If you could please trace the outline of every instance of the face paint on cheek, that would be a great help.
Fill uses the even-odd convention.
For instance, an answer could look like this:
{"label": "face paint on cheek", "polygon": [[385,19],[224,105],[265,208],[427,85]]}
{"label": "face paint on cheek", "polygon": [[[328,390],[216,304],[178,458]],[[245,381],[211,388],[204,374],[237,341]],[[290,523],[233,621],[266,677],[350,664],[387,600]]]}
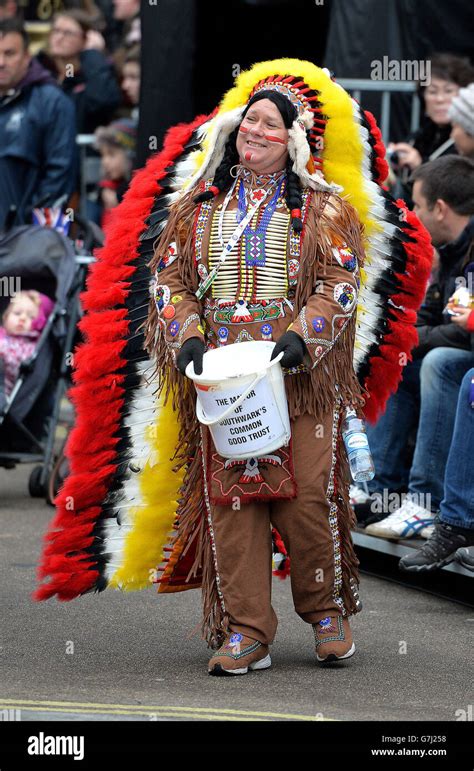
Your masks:
{"label": "face paint on cheek", "polygon": [[287,142],[284,140],[276,136],[266,134],[265,136],[264,134],[264,139],[270,142],[278,143],[286,146]]}
{"label": "face paint on cheek", "polygon": [[[251,161],[252,157],[252,153],[248,150],[244,155],[244,159],[247,161]],[[250,131],[248,129],[241,125],[239,129],[239,133],[246,134]]]}

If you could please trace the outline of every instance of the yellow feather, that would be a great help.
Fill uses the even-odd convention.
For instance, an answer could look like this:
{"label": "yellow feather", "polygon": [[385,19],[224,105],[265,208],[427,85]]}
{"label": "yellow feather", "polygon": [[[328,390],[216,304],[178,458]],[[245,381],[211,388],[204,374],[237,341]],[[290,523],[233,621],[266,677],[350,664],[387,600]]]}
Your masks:
{"label": "yellow feather", "polygon": [[172,409],[171,397],[165,407],[160,397],[155,426],[151,426],[146,429],[146,437],[152,449],[153,466],[149,460],[139,474],[139,484],[142,506],[130,509],[129,516],[132,521],[132,528],[126,537],[124,546],[123,563],[115,572],[108,586],[126,591],[143,589],[153,585],[154,571],[163,558],[163,547],[167,545],[175,518],[177,506],[177,492],[183,480],[184,470],[173,472],[174,463],[171,459],[177,446],[179,428],[176,416]]}
{"label": "yellow feather", "polygon": [[[362,167],[364,151],[350,95],[336,83],[320,68],[310,62],[291,58],[284,58],[257,63],[236,78],[235,84],[224,96],[219,106],[218,115],[246,104],[254,87],[259,81],[274,75],[286,76],[291,75],[299,77],[312,89],[318,92],[322,113],[328,116],[324,138],[322,154],[324,173],[326,181],[340,185],[344,188],[343,196],[355,207],[365,227],[367,237],[381,228],[369,214],[372,201],[366,188]],[[204,140],[201,153],[192,154],[196,169],[200,168],[204,161],[210,143]]]}

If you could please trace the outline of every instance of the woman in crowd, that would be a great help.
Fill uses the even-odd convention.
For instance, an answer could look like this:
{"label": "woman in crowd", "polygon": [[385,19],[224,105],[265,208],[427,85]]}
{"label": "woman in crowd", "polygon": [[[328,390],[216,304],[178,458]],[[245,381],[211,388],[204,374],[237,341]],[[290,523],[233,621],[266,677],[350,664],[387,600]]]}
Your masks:
{"label": "woman in crowd", "polygon": [[72,9],[59,12],[53,18],[49,39],[48,50],[38,53],[39,61],[52,72],[65,93],[69,95],[76,107],[76,125],[78,134],[93,133],[98,126],[108,124],[121,101],[121,94],[113,66],[102,51],[104,44],[103,38],[97,31],[92,29],[88,15],[80,9]]}

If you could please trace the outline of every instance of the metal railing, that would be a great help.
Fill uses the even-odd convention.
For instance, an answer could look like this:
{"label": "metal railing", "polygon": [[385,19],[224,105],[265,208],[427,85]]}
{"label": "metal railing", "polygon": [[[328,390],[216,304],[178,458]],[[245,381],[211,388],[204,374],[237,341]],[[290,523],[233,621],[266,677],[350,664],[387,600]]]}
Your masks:
{"label": "metal railing", "polygon": [[341,78],[337,82],[345,89],[360,103],[362,92],[373,92],[381,94],[381,110],[379,123],[384,143],[387,144],[390,139],[391,98],[394,93],[403,93],[412,94],[410,116],[410,131],[413,132],[418,129],[420,122],[420,101],[417,92],[416,84],[412,82],[381,80]]}
{"label": "metal railing", "polygon": [[80,174],[80,195],[79,208],[80,214],[84,217],[86,217],[87,184],[90,180],[88,173],[86,152],[88,147],[92,146],[95,142],[96,138],[94,134],[80,134],[76,136],[76,140],[79,150]]}

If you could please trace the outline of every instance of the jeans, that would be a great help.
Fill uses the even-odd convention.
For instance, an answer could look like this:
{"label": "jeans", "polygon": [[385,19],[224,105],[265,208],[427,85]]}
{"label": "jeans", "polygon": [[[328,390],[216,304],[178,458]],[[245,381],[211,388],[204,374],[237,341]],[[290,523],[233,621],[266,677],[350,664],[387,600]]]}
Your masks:
{"label": "jeans", "polygon": [[[386,410],[375,426],[366,429],[377,475],[368,485],[369,492],[395,490],[405,486],[427,508],[437,511],[444,495],[444,476],[454,425],[459,388],[464,375],[474,362],[473,354],[466,350],[442,347],[431,350],[422,360],[417,359],[407,364],[398,390],[388,401]],[[415,451],[410,471],[405,466],[406,440],[411,430],[417,427]]]}
{"label": "jeans", "polygon": [[441,503],[440,510],[440,520],[455,526],[474,529],[474,408],[470,406],[469,396],[471,380],[474,376],[474,368],[467,372],[462,381],[459,393],[453,436],[446,467],[445,488],[444,498]]}
{"label": "jeans", "polygon": [[381,492],[385,489],[392,491],[408,487],[409,469],[406,465],[406,441],[412,429],[417,429],[420,407],[420,369],[422,360],[418,359],[407,364],[404,369],[403,378],[399,385],[397,392],[388,399],[385,412],[381,416],[375,425],[367,425],[367,434],[375,468],[375,478],[366,484],[370,492]]}

